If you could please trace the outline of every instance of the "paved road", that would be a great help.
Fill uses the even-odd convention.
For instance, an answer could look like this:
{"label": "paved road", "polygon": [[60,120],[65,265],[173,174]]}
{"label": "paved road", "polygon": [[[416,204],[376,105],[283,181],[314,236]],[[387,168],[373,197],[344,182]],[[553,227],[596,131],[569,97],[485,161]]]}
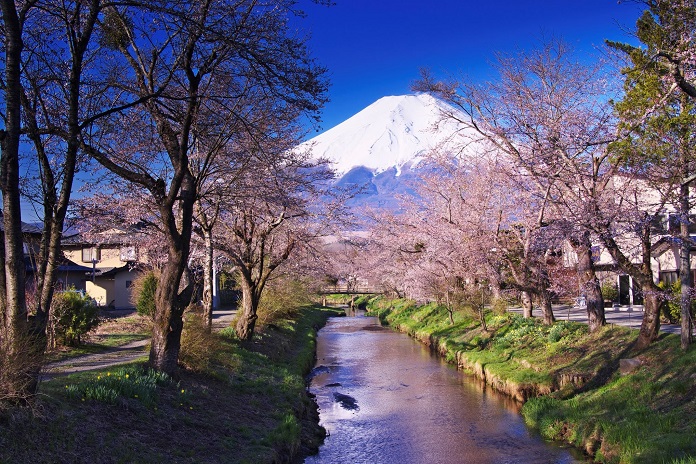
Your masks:
{"label": "paved road", "polygon": [[[605,317],[608,324],[613,324],[630,327],[636,329],[640,328],[643,315],[643,310],[642,306],[636,306],[632,307],[622,306],[617,309],[611,308],[605,308]],[[553,305],[554,316],[559,320],[566,320],[582,322],[587,322],[587,313],[585,308],[576,307],[568,305]],[[667,333],[680,333],[680,326],[673,324],[661,324],[660,330]],[[509,311],[522,314],[522,308],[511,308]],[[539,309],[535,309],[533,314],[539,318],[541,314]]]}

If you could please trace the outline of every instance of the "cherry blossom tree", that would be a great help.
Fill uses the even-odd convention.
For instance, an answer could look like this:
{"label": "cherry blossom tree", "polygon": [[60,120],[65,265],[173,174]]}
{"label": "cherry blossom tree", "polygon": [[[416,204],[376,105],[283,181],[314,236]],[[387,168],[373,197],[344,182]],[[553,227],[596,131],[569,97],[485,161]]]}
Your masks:
{"label": "cherry blossom tree", "polygon": [[[2,9],[4,53],[3,68],[3,110],[4,128],[0,135],[0,189],[2,193],[3,209],[3,224],[2,233],[3,245],[0,249],[3,267],[0,277],[0,312],[2,327],[0,333],[0,348],[2,356],[11,360],[19,358],[22,348],[22,340],[26,338],[28,330],[24,275],[25,271],[23,247],[19,181],[20,175],[20,141],[22,129],[21,118],[21,99],[22,93],[21,74],[24,30],[28,15],[33,6],[32,2],[17,5],[14,1],[4,0],[0,5]],[[32,387],[26,385],[22,378],[26,371],[27,366],[20,366],[18,375],[4,380],[4,395],[10,396],[21,395]]]}
{"label": "cherry blossom tree", "polygon": [[[291,106],[306,114],[312,114],[324,101],[323,69],[315,65],[309,57],[303,40],[289,35],[286,16],[294,13],[292,1],[279,0],[261,3],[250,1],[154,2],[147,8],[113,7],[105,15],[112,45],[122,54],[123,91],[140,96],[157,94],[141,106],[116,116],[82,139],[82,148],[103,166],[128,182],[143,188],[154,198],[168,250],[168,261],[163,268],[156,294],[156,306],[150,360],[151,367],[168,372],[176,371],[184,309],[190,300],[193,288],[187,278],[194,210],[199,194],[200,178],[206,170],[194,172],[191,167],[191,154],[201,134],[230,132],[217,138],[232,139],[238,125],[229,121],[242,121],[257,103],[280,108]],[[207,153],[202,166],[212,166],[217,151]],[[152,31],[151,24],[160,25],[156,31]]]}
{"label": "cherry blossom tree", "polygon": [[[279,267],[287,263],[300,249],[310,246],[315,239],[324,233],[323,229],[324,221],[319,219],[323,215],[321,198],[327,195],[322,189],[333,174],[323,163],[307,159],[307,154],[294,151],[297,139],[283,137],[278,138],[267,136],[265,140],[247,140],[243,147],[251,153],[248,169],[240,173],[231,196],[222,206],[217,224],[219,231],[213,235],[214,248],[218,250],[236,266],[242,293],[242,305],[236,328],[237,335],[242,339],[248,339],[253,336],[257,319],[258,305],[266,284]],[[280,134],[277,130],[268,134]]]}
{"label": "cherry blossom tree", "polygon": [[[582,291],[587,297],[588,318],[593,331],[604,324],[603,304],[599,284],[590,257],[591,209],[585,206],[601,188],[605,173],[610,169],[605,148],[612,132],[611,108],[601,103],[607,92],[607,79],[602,66],[584,66],[577,62],[566,44],[556,39],[542,45],[539,49],[510,56],[499,54],[495,68],[499,76],[498,80],[475,86],[464,81],[437,82],[426,73],[415,88],[431,92],[451,104],[457,111],[443,114],[444,118],[455,119],[474,131],[478,139],[484,140],[511,162],[510,179],[519,183],[521,191],[533,187],[536,192],[530,192],[538,209],[536,227],[529,223],[518,229],[532,235],[523,237],[511,229],[507,233],[522,245],[522,251],[532,246],[534,235],[554,220],[562,218],[565,223],[572,222],[575,232],[568,237],[581,258]],[[520,281],[527,281],[519,274]]]}
{"label": "cherry blossom tree", "polygon": [[[39,205],[38,217],[43,220],[43,231],[35,261],[36,306],[28,309],[21,299],[11,298],[10,319],[18,318],[30,321],[31,345],[39,359],[44,349],[46,328],[60,252],[60,242],[75,176],[80,164],[79,138],[87,127],[108,115],[139,102],[122,100],[113,93],[114,80],[109,68],[108,50],[103,47],[99,39],[103,35],[99,24],[106,2],[95,0],[87,2],[47,1],[3,2],[3,33],[8,49],[18,53],[5,61],[5,71],[13,73],[4,92],[10,119],[14,117],[14,102],[18,101],[22,106],[20,128],[9,125],[10,132],[18,129],[25,137],[20,160],[14,158],[14,148],[4,151],[3,158],[9,179],[3,192],[4,199],[11,200],[20,194]],[[24,282],[13,272],[25,273],[23,255],[20,264],[1,277],[10,283],[10,293],[20,295],[25,293]],[[21,223],[12,208],[4,208],[6,222]],[[28,174],[20,180],[13,175],[18,160]],[[27,378],[34,378],[32,390],[39,372],[37,366]],[[11,254],[8,264],[15,261],[13,246],[5,247]],[[9,335],[8,340],[17,337]]]}

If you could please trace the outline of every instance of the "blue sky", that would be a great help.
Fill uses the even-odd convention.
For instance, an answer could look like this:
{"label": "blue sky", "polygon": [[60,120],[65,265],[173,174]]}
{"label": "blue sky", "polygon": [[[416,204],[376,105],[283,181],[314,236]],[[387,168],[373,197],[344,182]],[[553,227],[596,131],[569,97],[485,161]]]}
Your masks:
{"label": "blue sky", "polygon": [[[631,0],[537,0],[400,0],[335,0],[335,5],[329,8],[311,4],[305,5],[306,17],[298,25],[311,33],[310,47],[317,60],[329,69],[332,85],[329,93],[331,101],[324,108],[320,132],[333,127],[383,96],[407,94],[421,67],[430,68],[437,76],[464,75],[475,81],[493,77],[489,66],[496,52],[513,52],[534,47],[545,36],[560,37],[573,46],[578,53],[590,57],[597,54],[605,39],[634,42],[630,34],[642,10],[641,5]],[[318,134],[314,130],[307,138]]]}

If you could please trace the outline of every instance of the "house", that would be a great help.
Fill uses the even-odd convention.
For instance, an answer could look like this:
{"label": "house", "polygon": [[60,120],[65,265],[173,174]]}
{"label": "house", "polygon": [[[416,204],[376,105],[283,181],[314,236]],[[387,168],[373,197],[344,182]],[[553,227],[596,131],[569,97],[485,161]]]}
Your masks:
{"label": "house", "polygon": [[[666,193],[659,190],[640,179],[615,176],[610,186],[624,202],[628,201],[636,208],[647,213],[650,219],[651,235],[651,270],[656,284],[662,282],[670,284],[677,282],[680,270],[679,249],[679,242],[676,238],[679,233],[679,219],[673,206],[664,201]],[[615,282],[619,293],[618,301],[620,305],[634,306],[643,304],[642,294],[631,276],[623,273],[605,248],[596,244],[592,249],[593,260],[598,277],[602,283],[609,281]],[[642,263],[642,249],[637,237],[627,234],[615,238],[618,245],[634,264]],[[577,257],[568,244],[564,248],[564,266],[571,267],[577,265]],[[696,214],[690,214],[689,237],[696,244]],[[696,278],[696,248],[691,252],[690,267],[692,277]],[[696,198],[692,198],[690,204],[696,204]]]}
{"label": "house", "polygon": [[137,232],[126,231],[119,229],[112,229],[90,237],[80,234],[75,234],[65,237],[62,242],[63,253],[67,259],[87,268],[85,274],[84,287],[80,287],[101,305],[116,309],[126,309],[134,306],[131,301],[132,291],[132,283],[146,267],[147,262],[145,257],[140,255],[137,246]]}
{"label": "house", "polygon": [[[24,258],[26,273],[25,275],[27,291],[31,293],[36,289],[37,257],[39,251],[42,234],[42,228],[34,224],[23,222],[21,224],[23,239]],[[71,287],[84,290],[85,284],[85,273],[91,269],[78,264],[64,257],[60,257],[58,260],[55,289],[60,291]],[[0,237],[4,231],[4,225],[2,221],[2,213],[0,210]]]}

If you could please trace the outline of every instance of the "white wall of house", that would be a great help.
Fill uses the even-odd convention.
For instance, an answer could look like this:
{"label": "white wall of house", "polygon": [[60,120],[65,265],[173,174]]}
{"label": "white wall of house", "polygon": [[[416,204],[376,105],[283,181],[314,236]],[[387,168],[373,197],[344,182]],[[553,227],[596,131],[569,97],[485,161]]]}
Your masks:
{"label": "white wall of house", "polygon": [[96,279],[93,283],[90,279],[86,283],[86,292],[93,298],[94,298],[98,305],[102,306],[106,306],[113,300],[114,290],[113,280],[101,279]]}

